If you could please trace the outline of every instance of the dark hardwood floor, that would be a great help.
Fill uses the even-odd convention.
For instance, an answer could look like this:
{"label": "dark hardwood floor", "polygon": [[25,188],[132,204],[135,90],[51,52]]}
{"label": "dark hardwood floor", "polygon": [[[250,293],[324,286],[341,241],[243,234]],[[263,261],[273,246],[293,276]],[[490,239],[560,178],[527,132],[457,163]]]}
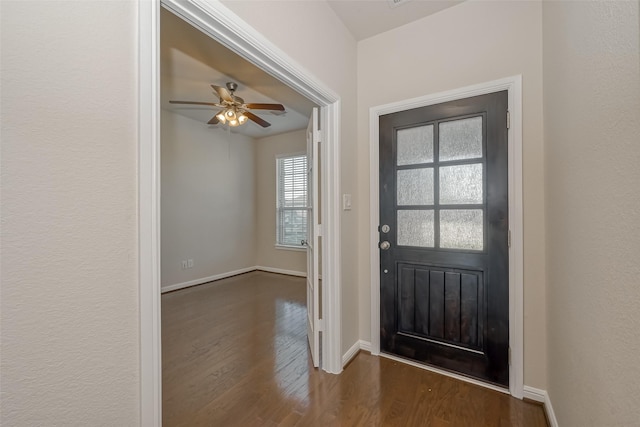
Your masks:
{"label": "dark hardwood floor", "polygon": [[542,407],[515,399],[507,395],[363,352],[359,353],[340,375],[332,375],[313,368],[309,360],[306,338],[305,280],[300,278],[261,272],[254,272],[162,295],[163,423],[164,427],[181,426],[500,426],[547,426]]}

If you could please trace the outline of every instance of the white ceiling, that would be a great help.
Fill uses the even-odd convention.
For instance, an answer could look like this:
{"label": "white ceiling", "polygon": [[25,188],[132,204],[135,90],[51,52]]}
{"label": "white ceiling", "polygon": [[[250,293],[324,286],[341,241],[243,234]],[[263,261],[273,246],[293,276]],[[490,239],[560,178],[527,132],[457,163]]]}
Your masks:
{"label": "white ceiling", "polygon": [[[227,81],[235,81],[239,86],[235,94],[249,103],[282,103],[285,107],[285,112],[274,112],[262,110],[251,111],[272,124],[269,128],[264,128],[250,121],[239,127],[231,128],[231,132],[258,138],[306,128],[314,104],[290,88],[166,10],[162,9],[161,14],[161,107],[205,124],[219,111],[216,107],[170,104],[169,100],[212,102],[218,102],[218,97],[209,85],[214,84],[224,87]],[[209,125],[212,130],[219,129],[227,130],[227,125]]]}
{"label": "white ceiling", "polygon": [[357,40],[362,40],[420,19],[461,3],[461,1],[453,0],[410,0],[392,8],[387,0],[326,0],[330,6]]}
{"label": "white ceiling", "polygon": [[[218,98],[210,85],[224,86],[229,80],[238,83],[236,95],[251,103],[282,103],[287,112],[252,111],[272,125],[265,129],[250,121],[242,126],[231,128],[231,132],[258,138],[306,128],[314,103],[236,54],[165,9],[161,9],[161,107],[205,124],[219,111],[216,107],[170,104],[168,100],[217,102]],[[410,0],[392,9],[387,0],[326,0],[329,5],[352,33],[356,39],[361,40],[432,14],[462,2],[455,0]],[[227,125],[208,125],[213,131],[221,129],[228,130]]]}

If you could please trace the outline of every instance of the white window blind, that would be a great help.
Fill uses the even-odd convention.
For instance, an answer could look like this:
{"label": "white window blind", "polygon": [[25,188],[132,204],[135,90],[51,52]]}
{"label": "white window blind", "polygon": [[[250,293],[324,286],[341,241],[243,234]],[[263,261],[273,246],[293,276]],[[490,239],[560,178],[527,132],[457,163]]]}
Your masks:
{"label": "white window blind", "polygon": [[278,245],[302,247],[300,242],[307,239],[307,220],[308,204],[307,181],[307,160],[306,155],[297,155],[277,158],[277,212],[276,237]]}

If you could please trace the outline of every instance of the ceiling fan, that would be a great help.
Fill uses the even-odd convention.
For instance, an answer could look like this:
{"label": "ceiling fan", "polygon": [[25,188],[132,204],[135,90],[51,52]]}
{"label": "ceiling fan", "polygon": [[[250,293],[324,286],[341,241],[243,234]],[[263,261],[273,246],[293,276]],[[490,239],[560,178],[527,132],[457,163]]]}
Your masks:
{"label": "ceiling fan", "polygon": [[272,125],[248,110],[262,110],[285,111],[283,104],[259,103],[247,103],[241,98],[233,94],[239,85],[233,82],[227,82],[226,88],[212,84],[211,86],[219,97],[219,102],[215,103],[208,102],[186,101],[178,101],[170,100],[169,102],[174,104],[204,105],[217,107],[222,109],[207,123],[214,125],[220,123],[228,123],[230,127],[235,127],[244,124],[248,119],[265,128]]}

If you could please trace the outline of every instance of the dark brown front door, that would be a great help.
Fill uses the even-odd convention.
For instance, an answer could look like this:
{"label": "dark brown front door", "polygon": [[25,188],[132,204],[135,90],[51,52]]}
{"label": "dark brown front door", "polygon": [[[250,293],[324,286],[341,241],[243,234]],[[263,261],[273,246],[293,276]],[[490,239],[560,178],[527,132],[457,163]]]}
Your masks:
{"label": "dark brown front door", "polygon": [[508,387],[509,381],[508,350],[509,346],[508,241],[507,92],[505,91],[380,116],[380,203],[381,351],[393,354]]}

